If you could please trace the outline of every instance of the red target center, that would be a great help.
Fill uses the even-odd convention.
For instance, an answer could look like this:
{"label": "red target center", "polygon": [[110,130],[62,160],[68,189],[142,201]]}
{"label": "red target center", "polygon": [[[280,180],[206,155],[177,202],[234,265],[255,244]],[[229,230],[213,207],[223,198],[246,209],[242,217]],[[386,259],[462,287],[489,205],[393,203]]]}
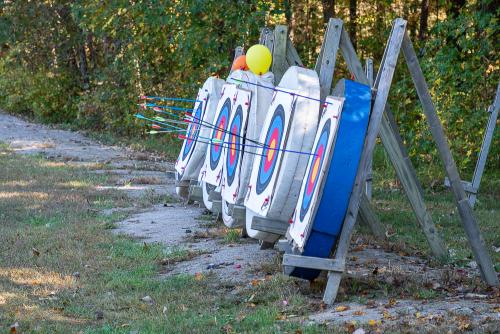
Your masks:
{"label": "red target center", "polygon": [[237,154],[236,147],[236,135],[237,129],[236,125],[234,125],[231,131],[232,133],[231,139],[230,156],[230,164],[231,166],[234,164],[236,157],[236,152]]}
{"label": "red target center", "polygon": [[218,153],[221,146],[221,143],[225,126],[225,121],[226,121],[225,117],[226,116],[222,117],[218,126],[215,138],[215,146],[214,148],[216,153]]}
{"label": "red target center", "polygon": [[307,195],[311,195],[312,191],[314,190],[314,186],[319,174],[320,165],[321,163],[324,151],[324,146],[325,145],[321,144],[317,151],[312,167],[310,178],[308,181],[307,188],[307,192],[306,190]]}

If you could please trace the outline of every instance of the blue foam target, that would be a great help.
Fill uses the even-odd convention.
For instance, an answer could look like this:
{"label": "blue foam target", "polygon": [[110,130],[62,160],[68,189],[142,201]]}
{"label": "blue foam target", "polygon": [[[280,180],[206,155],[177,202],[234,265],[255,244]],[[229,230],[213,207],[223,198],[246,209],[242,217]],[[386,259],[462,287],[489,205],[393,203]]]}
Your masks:
{"label": "blue foam target", "polygon": [[[313,219],[312,229],[305,244],[301,255],[306,256],[325,258],[329,257],[340,233],[347,210],[365,141],[366,131],[368,126],[371,104],[371,90],[369,86],[348,80],[341,80],[336,90],[344,90],[343,95],[345,99],[329,168],[322,180],[323,187],[318,187],[314,184],[315,191],[323,190]],[[295,267],[289,275],[310,280],[319,276],[320,270]],[[309,201],[303,209],[314,209],[309,207]],[[313,150],[318,150],[321,140]]]}

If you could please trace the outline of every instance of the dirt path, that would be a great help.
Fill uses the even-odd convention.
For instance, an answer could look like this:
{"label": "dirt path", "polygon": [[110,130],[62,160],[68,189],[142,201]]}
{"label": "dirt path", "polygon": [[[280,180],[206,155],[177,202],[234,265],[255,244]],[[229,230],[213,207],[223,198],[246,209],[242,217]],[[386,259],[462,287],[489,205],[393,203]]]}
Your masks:
{"label": "dirt path", "polygon": [[[257,278],[262,278],[265,274],[279,271],[279,254],[273,250],[261,251],[255,241],[242,238],[236,242],[224,235],[228,232],[196,205],[187,205],[176,199],[173,174],[173,165],[154,156],[122,148],[103,145],[75,132],[53,129],[38,124],[34,124],[0,112],[0,142],[6,143],[18,154],[42,154],[48,158],[75,165],[88,166],[94,173],[111,175],[111,184],[101,186],[120,190],[137,199],[150,194],[169,195],[166,203],[137,212],[137,208],[128,208],[132,215],[118,224],[117,233],[125,233],[147,243],[156,242],[164,244],[167,249],[183,249],[192,255],[185,261],[167,265],[161,275],[209,273],[216,274],[223,280],[244,285]],[[456,268],[449,266],[433,267],[424,259],[390,253],[360,237],[353,243],[347,265],[348,269],[347,278],[343,280],[340,302],[331,307],[306,317],[299,321],[327,323],[343,326],[350,332],[361,325],[374,330],[414,331],[418,328],[427,331],[464,331],[472,329],[481,332],[488,329],[495,333],[500,327],[500,308],[498,291],[476,291],[474,284],[478,279],[477,272],[474,268]],[[378,291],[389,289],[401,290],[402,299],[384,297],[384,293],[372,294],[370,289]],[[319,294],[311,292],[307,297],[312,303],[320,304]],[[414,291],[415,299],[409,299],[407,290]]]}

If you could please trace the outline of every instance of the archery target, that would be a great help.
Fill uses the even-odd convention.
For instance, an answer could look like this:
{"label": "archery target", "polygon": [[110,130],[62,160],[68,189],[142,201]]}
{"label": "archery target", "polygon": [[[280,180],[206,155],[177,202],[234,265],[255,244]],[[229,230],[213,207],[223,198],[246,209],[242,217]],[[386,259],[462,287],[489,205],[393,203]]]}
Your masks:
{"label": "archery target", "polygon": [[242,160],[246,150],[245,145],[245,133],[251,100],[251,92],[238,88],[237,92],[237,96],[233,106],[233,111],[229,121],[228,132],[226,137],[225,154],[225,158],[223,172],[223,177],[222,198],[230,204],[235,204],[238,194],[240,186],[240,172]]}
{"label": "archery target", "polygon": [[[295,98],[289,123],[285,125],[285,152],[279,150],[278,155],[280,160],[274,167],[272,178],[266,186],[266,179],[265,168],[271,168],[272,164],[259,162],[254,165],[245,204],[247,208],[246,222],[247,232],[250,237],[271,242],[275,241],[280,237],[274,234],[258,231],[251,229],[252,220],[255,215],[288,222],[294,212],[303,178],[316,133],[319,117],[320,98],[319,94],[320,88],[317,72],[292,65],[285,73],[277,89],[276,97],[279,91],[287,91],[295,93]],[[257,194],[257,175],[260,179],[259,189],[261,193]],[[258,175],[260,167],[261,163],[264,175]],[[274,126],[280,126],[278,121]],[[274,138],[271,133],[268,138]],[[264,133],[268,127],[264,127]],[[272,116],[268,114],[269,120]]]}
{"label": "archery target", "polygon": [[321,199],[323,189],[322,182],[329,167],[329,163],[332,154],[343,103],[343,98],[328,97],[326,101],[326,107],[324,108],[314,143],[312,153],[308,162],[304,180],[300,190],[300,195],[298,200],[293,218],[293,222],[289,228],[288,233],[298,247],[302,248],[310,230],[311,225],[314,220],[315,210],[318,200]]}
{"label": "archery target", "polygon": [[196,100],[193,110],[189,118],[190,122],[186,131],[186,138],[183,142],[179,156],[175,164],[175,169],[179,176],[179,181],[189,180],[197,178],[204,161],[206,149],[206,142],[201,139],[206,138],[210,133],[210,129],[203,124],[212,124],[213,120],[219,100],[220,94],[224,81],[210,76],[199,91]]}
{"label": "archery target", "polygon": [[[245,141],[249,144],[242,153],[241,166],[239,170],[239,187],[235,201],[238,204],[243,204],[247,190],[253,166],[254,159],[257,157],[255,153],[257,150],[256,144],[259,140],[269,107],[271,103],[274,93],[274,77],[272,73],[268,72],[263,75],[256,75],[249,71],[234,71],[228,79],[228,82],[235,83],[240,87],[245,89],[251,92],[251,101],[246,124]],[[245,154],[247,152],[250,154]]]}
{"label": "archery target", "polygon": [[202,180],[213,185],[219,186],[221,183],[225,157],[224,158],[228,129],[234,103],[237,100],[238,92],[236,85],[230,84],[225,84],[222,91],[214,121],[209,140],[210,142],[207,146],[207,150],[204,167],[202,168],[201,175]]}
{"label": "archery target", "polygon": [[282,91],[277,91],[269,108],[269,113],[263,128],[262,134],[259,141],[262,145],[256,150],[257,155],[254,164],[248,188],[247,197],[245,201],[245,206],[254,212],[258,213],[262,216],[266,216],[274,189],[279,167],[284,154],[283,150],[285,149],[287,132],[292,113],[295,97],[287,91]]}

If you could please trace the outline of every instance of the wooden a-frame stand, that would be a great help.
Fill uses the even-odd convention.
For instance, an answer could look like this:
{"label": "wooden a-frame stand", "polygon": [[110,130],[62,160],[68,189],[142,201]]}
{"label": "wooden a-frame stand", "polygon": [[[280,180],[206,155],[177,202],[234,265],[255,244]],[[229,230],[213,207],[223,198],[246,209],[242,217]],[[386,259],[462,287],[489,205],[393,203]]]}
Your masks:
{"label": "wooden a-frame stand", "polygon": [[[324,270],[328,271],[328,280],[323,299],[328,305],[335,301],[342,275],[345,270],[345,261],[359,210],[371,208],[364,192],[365,183],[377,136],[379,135],[407,195],[419,223],[423,229],[434,255],[441,257],[446,256],[446,251],[424,202],[422,189],[404,146],[394,119],[387,105],[387,100],[399,54],[402,50],[431,131],[446,171],[465,232],[483,279],[489,285],[499,285],[499,281],[479,230],[476,219],[470,206],[449,147],[442,125],[438,117],[411,41],[406,31],[406,21],[399,18],[394,21],[392,29],[374,85],[374,96],[369,126],[361,159],[343,226],[331,259],[312,258],[294,254],[289,244],[281,242],[280,246],[285,251],[283,262],[285,273],[290,266]],[[369,83],[347,33],[343,28],[341,20],[331,19],[328,25],[326,36],[316,68],[320,67],[320,81],[322,85],[322,99],[330,92],[334,65],[339,47],[350,71],[357,82]],[[328,72],[321,71],[321,68],[331,68]]]}

